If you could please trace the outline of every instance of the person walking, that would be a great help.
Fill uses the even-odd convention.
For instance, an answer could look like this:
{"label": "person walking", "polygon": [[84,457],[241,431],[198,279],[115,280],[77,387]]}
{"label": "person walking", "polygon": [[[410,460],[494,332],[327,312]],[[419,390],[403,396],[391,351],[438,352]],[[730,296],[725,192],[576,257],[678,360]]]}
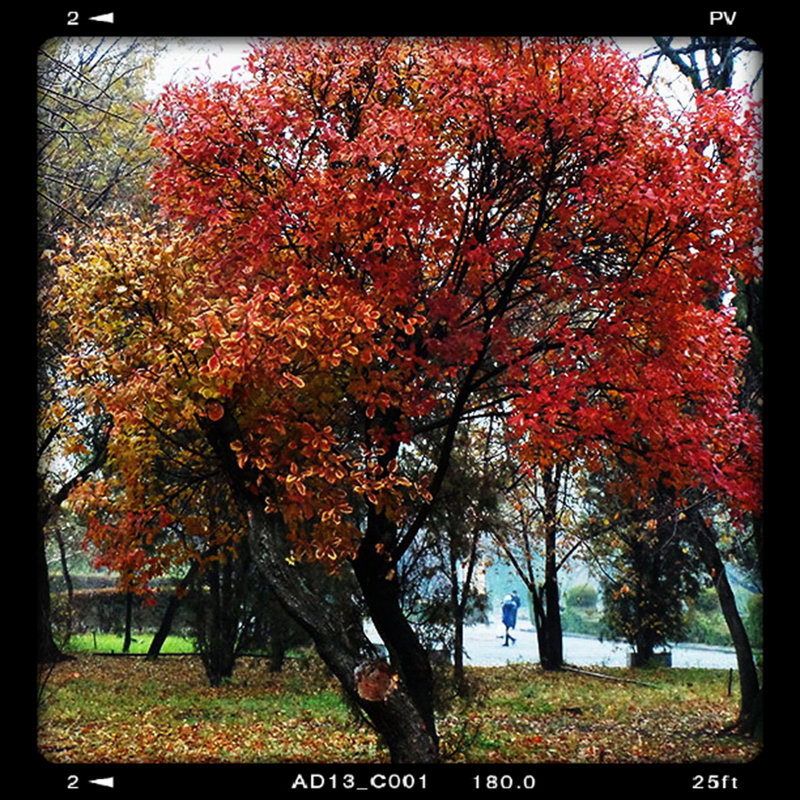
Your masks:
{"label": "person walking", "polygon": [[502,620],[505,627],[505,641],[502,646],[508,646],[510,641],[515,644],[516,639],[510,635],[510,631],[514,629],[516,624],[517,612],[520,606],[521,601],[516,591],[512,591],[511,594],[505,596],[502,605]]}

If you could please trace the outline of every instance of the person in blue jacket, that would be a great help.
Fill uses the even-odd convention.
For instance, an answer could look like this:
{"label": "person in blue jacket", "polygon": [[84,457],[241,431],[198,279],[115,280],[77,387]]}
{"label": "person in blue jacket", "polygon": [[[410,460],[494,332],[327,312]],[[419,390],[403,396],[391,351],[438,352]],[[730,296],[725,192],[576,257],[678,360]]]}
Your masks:
{"label": "person in blue jacket", "polygon": [[513,644],[517,640],[510,635],[510,631],[515,628],[517,613],[521,601],[516,591],[512,591],[510,595],[506,595],[503,600],[502,607],[502,620],[506,630],[504,646],[508,646],[510,639]]}

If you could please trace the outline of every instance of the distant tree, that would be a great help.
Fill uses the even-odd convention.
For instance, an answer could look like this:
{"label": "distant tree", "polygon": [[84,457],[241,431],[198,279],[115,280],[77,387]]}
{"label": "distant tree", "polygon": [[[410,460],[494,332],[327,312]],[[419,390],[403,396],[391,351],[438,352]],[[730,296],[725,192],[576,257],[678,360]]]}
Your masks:
{"label": "distant tree", "polygon": [[65,657],[53,638],[50,619],[50,589],[46,550],[46,532],[60,506],[70,495],[72,491],[102,466],[106,458],[106,448],[110,431],[109,418],[103,414],[90,419],[85,428],[78,431],[74,440],[77,451],[74,457],[75,465],[67,475],[42,468],[47,462],[46,451],[51,439],[57,435],[59,426],[54,427],[39,445],[39,472],[38,477],[36,537],[38,614],[37,621],[37,655],[39,662],[49,662],[61,660]]}
{"label": "distant tree", "polygon": [[399,565],[404,610],[425,629],[438,632],[440,645],[452,653],[454,682],[458,688],[464,685],[464,627],[470,616],[480,616],[485,613],[486,596],[477,591],[475,580],[484,541],[499,523],[499,494],[502,488],[489,455],[492,444],[490,428],[467,426],[459,435],[451,459],[451,465],[440,492],[440,501],[430,517],[423,537],[411,546]]}
{"label": "distant tree", "polygon": [[638,512],[623,511],[625,523],[618,517],[611,535],[613,547],[604,561],[602,584],[604,603],[604,623],[612,634],[627,641],[634,647],[633,666],[646,666],[651,663],[656,647],[683,640],[686,627],[686,604],[696,597],[700,587],[698,576],[700,565],[699,559],[678,533],[676,518],[681,512],[656,503]]}
{"label": "distant tree", "polygon": [[583,609],[595,609],[597,605],[598,593],[594,586],[587,584],[581,584],[570,587],[565,594],[565,601],[568,606]]}
{"label": "distant tree", "polygon": [[687,515],[669,487],[656,485],[644,496],[633,498],[618,489],[626,484],[624,476],[626,465],[617,459],[605,462],[604,469],[583,477],[583,500],[584,512],[581,522],[584,552],[600,578],[603,600],[603,623],[607,632],[633,645],[633,665],[644,666],[651,662],[655,648],[676,641],[681,641],[685,632],[687,604],[694,601],[701,587],[702,562],[695,548],[683,535],[683,523]]}
{"label": "distant tree", "polygon": [[[663,60],[667,60],[688,80],[695,91],[704,91],[709,88],[726,89],[732,86],[737,58],[744,53],[754,52],[759,53],[761,49],[759,45],[751,39],[740,37],[693,36],[686,39],[677,39],[673,37],[654,37],[655,48],[648,53],[646,57],[656,59],[650,74],[652,79]],[[755,78],[759,77],[761,72],[760,67]]]}
{"label": "distant tree", "polygon": [[748,634],[754,647],[759,648],[763,647],[763,594],[754,594],[749,599],[747,607],[747,616],[746,623],[748,630]]}
{"label": "distant tree", "polygon": [[259,616],[263,619],[268,591],[250,556],[246,538],[231,548],[211,552],[203,568],[195,573],[187,602],[192,616],[192,634],[204,665],[210,685],[217,686],[232,676],[237,658],[244,649],[255,642]]}
{"label": "distant tree", "polygon": [[507,494],[506,517],[493,531],[495,540],[505,558],[512,565],[530,593],[534,623],[536,628],[540,662],[545,670],[559,670],[563,664],[563,632],[559,580],[559,572],[581,543],[568,530],[567,520],[571,517],[569,486],[571,478],[571,465],[566,462],[558,462],[531,473],[518,476]]}

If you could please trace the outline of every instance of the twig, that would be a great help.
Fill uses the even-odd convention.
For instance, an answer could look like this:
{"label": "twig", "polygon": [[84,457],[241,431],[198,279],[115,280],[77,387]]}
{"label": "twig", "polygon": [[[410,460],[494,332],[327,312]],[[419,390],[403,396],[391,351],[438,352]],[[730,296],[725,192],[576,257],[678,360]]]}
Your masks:
{"label": "twig", "polygon": [[651,688],[661,688],[659,685],[628,678],[617,677],[601,673],[598,673],[580,669],[576,667],[568,665],[562,665],[562,669],[580,674],[612,681],[631,683]]}

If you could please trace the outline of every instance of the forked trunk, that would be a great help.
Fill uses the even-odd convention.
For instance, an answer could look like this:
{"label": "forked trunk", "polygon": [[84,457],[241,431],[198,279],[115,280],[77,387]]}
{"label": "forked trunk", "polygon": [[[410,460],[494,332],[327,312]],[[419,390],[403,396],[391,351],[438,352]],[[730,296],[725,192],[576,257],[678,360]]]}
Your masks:
{"label": "forked trunk", "polygon": [[288,551],[282,526],[274,515],[266,515],[255,500],[250,516],[251,547],[259,567],[284,609],[311,637],[321,658],[336,677],[351,700],[361,708],[387,746],[393,763],[436,763],[439,759],[438,744],[434,723],[432,703],[421,686],[420,676],[430,672],[427,656],[412,630],[393,601],[391,585],[385,586],[362,572],[369,569],[363,563],[356,573],[366,584],[364,592],[375,623],[391,654],[392,668],[400,673],[399,685],[382,699],[371,700],[360,696],[356,674],[364,662],[374,658],[373,648],[360,627],[347,626],[344,621],[349,617],[339,609],[329,607],[319,595],[308,588],[287,561]]}
{"label": "forked trunk", "polygon": [[234,495],[248,521],[251,553],[270,588],[288,615],[308,633],[321,658],[339,681],[348,697],[361,708],[387,746],[393,763],[436,763],[440,759],[433,714],[431,669],[424,649],[399,608],[396,577],[373,544],[386,532],[382,527],[386,521],[376,516],[371,520],[353,567],[374,622],[391,654],[391,668],[399,674],[398,687],[379,699],[368,699],[359,693],[358,669],[376,655],[361,626],[349,624],[346,609],[331,607],[319,593],[306,584],[300,570],[293,566],[284,524],[281,515],[265,513],[263,498],[248,489],[257,484],[254,477],[238,466],[229,444],[240,436],[234,422],[226,414],[220,421],[201,420],[201,425],[228,475]]}

